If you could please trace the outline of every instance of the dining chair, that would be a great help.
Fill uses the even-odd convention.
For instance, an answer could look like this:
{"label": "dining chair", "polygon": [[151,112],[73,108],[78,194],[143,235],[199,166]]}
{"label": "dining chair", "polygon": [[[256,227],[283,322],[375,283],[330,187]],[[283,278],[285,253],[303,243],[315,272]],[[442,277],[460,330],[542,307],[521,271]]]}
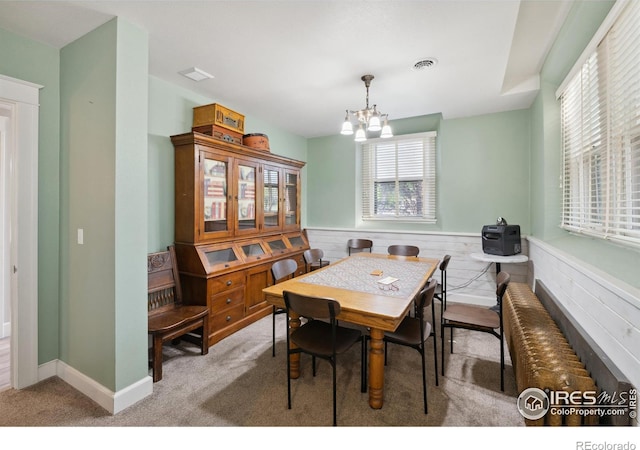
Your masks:
{"label": "dining chair", "polygon": [[[434,299],[441,302],[440,315],[440,323],[442,323],[442,319],[443,311],[445,310],[447,305],[446,301],[447,289],[447,270],[451,257],[450,255],[445,255],[440,263],[439,267],[440,273],[440,281],[437,283],[436,288],[434,295]],[[440,329],[442,335],[444,329]],[[435,325],[435,316],[433,319]]]}
{"label": "dining chair", "polygon": [[387,250],[389,255],[408,256],[413,256],[417,257],[420,251],[419,247],[411,245],[390,245]]}
{"label": "dining chair", "polygon": [[[292,259],[284,259],[274,262],[271,268],[271,272],[274,285],[280,282],[294,277],[297,269],[297,262]],[[272,308],[272,356],[275,357],[275,327],[276,315],[285,313],[285,309],[274,306]]]}
{"label": "dining chair", "polygon": [[505,272],[500,272],[497,277],[496,299],[498,306],[497,310],[476,305],[464,304],[452,304],[447,306],[443,313],[441,325],[442,329],[442,374],[444,377],[444,372],[445,358],[444,353],[445,333],[444,328],[451,328],[450,352],[453,353],[453,329],[458,328],[489,333],[496,337],[500,340],[500,362],[501,390],[504,391],[504,336],[502,308],[502,298],[510,281],[510,275]]}
{"label": "dining chair", "polygon": [[435,377],[436,386],[439,385],[438,377],[436,336],[432,332],[432,325],[425,317],[424,310],[431,305],[432,315],[435,313],[433,302],[433,298],[437,282],[435,279],[431,279],[427,286],[423,288],[415,300],[416,306],[416,317],[406,316],[394,332],[385,332],[384,338],[385,348],[385,366],[387,362],[387,349],[388,343],[400,345],[413,348],[419,352],[421,356],[424,411],[427,415],[427,394],[426,377],[425,344],[427,339],[433,335],[433,345]]}
{"label": "dining chair", "polygon": [[323,259],[324,257],[324,253],[322,249],[315,248],[313,249],[309,249],[304,251],[303,256],[305,263],[306,273],[323,267],[329,265],[329,261]]}
{"label": "dining chair", "polygon": [[351,255],[352,251],[355,250],[360,251],[367,250],[371,253],[373,244],[372,240],[364,239],[349,239],[347,243],[348,249],[348,255]]}
{"label": "dining chair", "polygon": [[288,324],[291,312],[298,315],[315,319],[307,321],[287,334],[287,373],[288,409],[291,409],[291,392],[290,355],[298,353],[305,353],[312,356],[313,376],[316,376],[316,357],[327,360],[332,365],[333,399],[333,425],[337,426],[336,401],[336,372],[337,356],[346,352],[357,342],[361,341],[361,391],[366,392],[365,384],[366,356],[365,349],[367,338],[357,329],[338,326],[336,318],[341,312],[340,303],[335,299],[302,295],[287,291],[283,291]]}

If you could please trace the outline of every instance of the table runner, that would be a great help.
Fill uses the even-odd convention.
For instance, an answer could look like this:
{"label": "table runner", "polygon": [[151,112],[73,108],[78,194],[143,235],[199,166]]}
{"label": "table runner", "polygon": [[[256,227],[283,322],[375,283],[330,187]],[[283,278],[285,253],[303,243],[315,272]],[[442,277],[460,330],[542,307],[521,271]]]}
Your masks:
{"label": "table runner", "polygon": [[[301,282],[333,287],[379,295],[384,295],[403,298],[407,298],[423,280],[424,276],[432,267],[432,263],[418,261],[360,257],[351,257],[315,272],[299,280]],[[390,288],[381,289],[377,281],[389,276],[399,279],[392,284],[397,290]],[[382,275],[376,276],[370,274],[376,270],[382,271]]]}

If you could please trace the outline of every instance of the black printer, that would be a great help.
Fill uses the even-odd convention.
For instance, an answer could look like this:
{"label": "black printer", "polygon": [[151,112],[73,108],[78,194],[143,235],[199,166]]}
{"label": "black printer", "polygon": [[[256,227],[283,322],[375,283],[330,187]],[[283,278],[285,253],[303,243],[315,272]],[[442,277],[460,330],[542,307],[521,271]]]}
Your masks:
{"label": "black printer", "polygon": [[521,246],[520,225],[509,225],[505,224],[487,225],[483,226],[482,231],[482,244],[483,252],[488,254],[504,256],[514,255],[521,253]]}

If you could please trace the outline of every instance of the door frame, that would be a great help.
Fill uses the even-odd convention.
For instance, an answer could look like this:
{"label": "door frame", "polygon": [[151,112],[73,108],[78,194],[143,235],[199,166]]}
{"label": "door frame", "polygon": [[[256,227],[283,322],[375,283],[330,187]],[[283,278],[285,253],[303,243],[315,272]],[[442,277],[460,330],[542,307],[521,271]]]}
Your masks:
{"label": "door frame", "polygon": [[9,279],[11,330],[11,386],[16,389],[21,389],[38,382],[38,316],[37,312],[38,300],[38,137],[39,91],[43,86],[9,77],[0,75],[0,105],[9,119],[5,161],[9,161],[4,174],[8,174],[7,192],[10,205],[5,205],[5,214],[9,219],[5,232],[10,235]]}

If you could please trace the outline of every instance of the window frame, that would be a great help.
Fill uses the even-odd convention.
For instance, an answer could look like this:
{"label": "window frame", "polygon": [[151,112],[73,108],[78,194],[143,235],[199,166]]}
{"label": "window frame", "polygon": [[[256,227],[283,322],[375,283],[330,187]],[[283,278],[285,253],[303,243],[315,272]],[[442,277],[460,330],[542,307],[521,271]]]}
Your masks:
{"label": "window frame", "polygon": [[[401,135],[386,139],[379,138],[371,139],[357,144],[358,166],[360,170],[360,178],[357,184],[358,198],[360,207],[357,214],[358,220],[367,221],[414,223],[433,224],[437,223],[437,173],[436,166],[437,144],[437,131],[432,131]],[[374,159],[365,155],[367,150],[376,145],[386,146],[406,142],[416,141],[422,140],[423,152],[422,150],[423,168],[422,175],[418,178],[399,176],[397,168],[394,177],[388,180],[396,183],[396,193],[398,188],[398,183],[417,180],[422,181],[422,214],[410,216],[404,215],[376,215],[374,211],[375,205],[375,189],[376,175],[374,171]],[[396,152],[396,165],[398,160]]]}
{"label": "window frame", "polygon": [[562,197],[561,228],[571,232],[614,241],[627,246],[640,247],[640,91],[637,87],[640,83],[640,33],[636,31],[640,22],[640,6],[635,2],[624,2],[614,11],[615,17],[606,19],[607,29],[599,32],[600,38],[583,56],[580,66],[571,72],[557,93],[560,102],[562,159]]}

